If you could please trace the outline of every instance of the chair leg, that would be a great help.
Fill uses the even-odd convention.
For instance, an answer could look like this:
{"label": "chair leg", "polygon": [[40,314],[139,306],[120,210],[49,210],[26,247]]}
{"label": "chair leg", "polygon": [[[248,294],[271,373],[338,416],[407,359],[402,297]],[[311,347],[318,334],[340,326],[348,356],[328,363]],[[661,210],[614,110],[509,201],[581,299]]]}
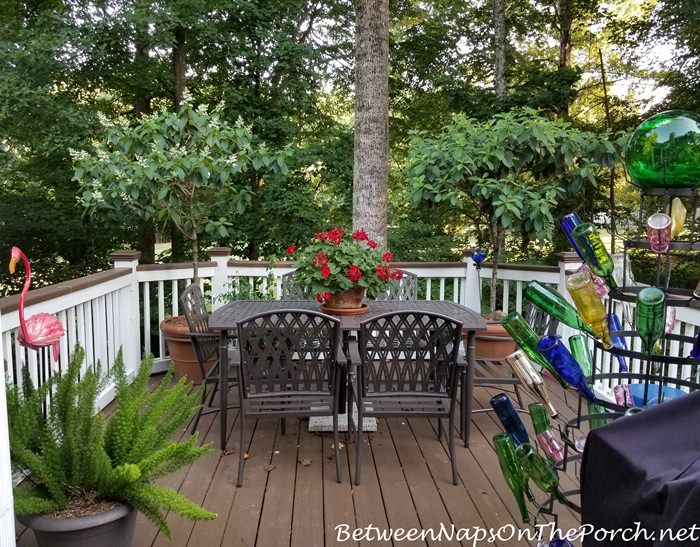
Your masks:
{"label": "chair leg", "polygon": [[239,444],[239,459],[238,470],[237,487],[242,487],[245,449],[244,443],[245,429],[245,419],[243,409],[239,413],[239,425],[240,429]]}
{"label": "chair leg", "polygon": [[342,483],[342,474],[340,460],[340,452],[339,443],[340,445],[338,426],[338,409],[336,405],[333,415],[333,427],[334,449],[336,472],[336,479],[338,483]]}
{"label": "chair leg", "polygon": [[356,429],[356,465],[354,482],[357,486],[360,484],[362,451],[363,419],[362,401],[358,399],[358,419]]}
{"label": "chair leg", "polygon": [[[201,417],[203,408],[200,408],[195,418],[194,418],[190,432],[192,435],[196,431],[199,421]],[[202,391],[201,400],[200,404],[204,407],[206,400],[207,395],[206,394],[206,380],[201,387]]]}
{"label": "chair leg", "polygon": [[282,418],[281,421],[281,433],[283,436],[286,435],[286,418]]}
{"label": "chair leg", "polygon": [[448,428],[447,437],[449,446],[451,467],[452,472],[453,484],[458,486],[458,477],[456,467],[456,457],[454,441],[454,422],[453,415],[452,413],[448,421]]}
{"label": "chair leg", "polygon": [[216,382],[213,382],[213,387],[209,400],[210,401],[206,404],[210,407],[212,406],[215,396],[218,391],[219,381],[218,383],[218,379]]}
{"label": "chair leg", "polygon": [[440,441],[442,440],[443,432],[443,426],[442,419],[438,417],[437,422],[438,420],[438,434],[437,432],[438,437],[438,441]]}

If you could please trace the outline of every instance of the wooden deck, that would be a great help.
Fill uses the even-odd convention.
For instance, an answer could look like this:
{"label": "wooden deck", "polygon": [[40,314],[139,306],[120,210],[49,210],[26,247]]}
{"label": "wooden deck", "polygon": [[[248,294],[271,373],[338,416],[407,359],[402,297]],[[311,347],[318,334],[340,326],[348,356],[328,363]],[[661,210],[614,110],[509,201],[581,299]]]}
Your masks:
{"label": "wooden deck", "polygon": [[[140,514],[138,518],[134,546],[209,546],[308,547],[339,545],[526,545],[535,543],[515,539],[494,542],[452,539],[417,541],[379,541],[376,534],[391,529],[433,529],[437,535],[442,526],[447,529],[499,528],[511,524],[515,530],[528,527],[521,523],[518,508],[502,477],[490,438],[502,428],[492,412],[474,414],[470,445],[467,449],[459,442],[456,450],[460,484],[453,487],[445,442],[439,443],[436,436],[437,424],[429,419],[404,420],[400,419],[380,420],[377,433],[366,434],[361,486],[354,486],[350,480],[350,470],[354,470],[354,442],[347,440],[343,449],[343,483],[336,483],[331,434],[309,433],[307,421],[288,420],[286,436],[282,436],[277,420],[252,421],[246,433],[249,457],[246,463],[243,487],[235,488],[235,476],[238,457],[237,410],[229,414],[230,432],[227,452],[216,450],[188,467],[163,479],[162,484],[176,489],[219,515],[214,521],[195,523],[173,515],[168,518],[173,534],[171,542]],[[202,442],[218,444],[218,421],[215,414],[202,417],[198,429]],[[563,392],[550,382],[550,394],[563,419],[570,419],[576,412],[564,402]],[[578,526],[578,515],[558,504],[559,527],[565,530]],[[476,388],[474,408],[486,408],[496,389]],[[344,541],[343,530],[350,532],[373,525],[371,535],[358,542]],[[33,535],[18,527],[18,546],[35,545]],[[567,474],[560,473],[562,489],[573,489],[575,484],[571,468]],[[576,394],[568,394],[570,406],[576,405]],[[536,496],[545,497],[533,486]]]}

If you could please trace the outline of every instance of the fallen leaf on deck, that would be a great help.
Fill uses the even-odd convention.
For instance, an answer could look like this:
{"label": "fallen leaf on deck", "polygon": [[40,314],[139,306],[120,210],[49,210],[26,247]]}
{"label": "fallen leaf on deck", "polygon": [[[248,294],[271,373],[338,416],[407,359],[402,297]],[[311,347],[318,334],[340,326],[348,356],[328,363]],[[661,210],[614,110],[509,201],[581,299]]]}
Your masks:
{"label": "fallen leaf on deck", "polygon": [[[339,441],[338,446],[341,451],[345,446],[346,445],[342,442],[340,442]],[[335,449],[335,444],[333,443],[331,443],[331,449]]]}
{"label": "fallen leaf on deck", "polygon": [[250,453],[246,452],[244,454],[244,460],[246,460],[250,458]]}
{"label": "fallen leaf on deck", "polygon": [[264,471],[269,472],[276,468],[276,465],[272,464],[267,464],[269,465],[264,466]]}
{"label": "fallen leaf on deck", "polygon": [[312,460],[308,458],[303,458],[305,459],[299,460],[298,464],[299,463],[304,466],[310,466],[312,462]]}
{"label": "fallen leaf on deck", "polygon": [[229,455],[234,453],[234,450],[232,449],[224,449],[223,451],[223,455]]}

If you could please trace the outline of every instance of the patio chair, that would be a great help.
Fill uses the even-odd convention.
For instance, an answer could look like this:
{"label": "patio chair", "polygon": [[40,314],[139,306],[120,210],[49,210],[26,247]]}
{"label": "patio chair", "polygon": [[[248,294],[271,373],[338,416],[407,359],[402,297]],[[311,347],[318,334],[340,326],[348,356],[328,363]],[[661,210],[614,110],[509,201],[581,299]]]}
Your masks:
{"label": "patio chair", "polygon": [[299,285],[296,280],[296,270],[282,275],[281,278],[281,300],[307,300],[313,298],[308,287]]}
{"label": "patio chair", "polygon": [[[358,408],[355,483],[359,485],[361,476],[363,417],[438,417],[438,439],[442,438],[442,432],[446,431],[450,456],[453,484],[458,484],[454,446],[454,419],[456,408],[456,397],[460,371],[464,363],[459,361],[459,347],[463,324],[440,314],[416,311],[403,311],[383,314],[363,321],[360,326],[357,400]],[[448,425],[445,431],[442,422],[443,417],[448,419]]]}
{"label": "patio chair", "polygon": [[292,417],[332,416],[337,481],[341,482],[338,429],[339,396],[341,372],[337,357],[341,320],[322,313],[308,310],[287,309],[261,313],[238,323],[240,362],[239,392],[241,405],[239,424],[240,432],[240,447],[237,485],[242,486],[245,447],[244,442],[246,418],[271,418],[282,419],[282,434],[285,433],[285,418]]}
{"label": "patio chair", "polygon": [[389,284],[386,291],[377,296],[376,300],[383,301],[415,301],[417,298],[417,283],[418,277],[416,274],[403,270],[396,270],[402,274],[401,279],[390,279]]}
{"label": "patio chair", "polygon": [[[221,408],[211,405],[219,388],[219,368],[220,364],[219,345],[219,336],[209,330],[208,323],[209,314],[206,308],[203,294],[199,285],[191,284],[182,293],[180,300],[190,330],[189,334],[205,387],[202,391],[201,407],[192,424],[191,433],[195,431],[202,415],[218,412]],[[227,389],[237,384],[237,368],[233,365],[229,372]],[[209,385],[213,386],[207,403],[207,389]],[[227,408],[238,408],[238,405],[232,405]]]}

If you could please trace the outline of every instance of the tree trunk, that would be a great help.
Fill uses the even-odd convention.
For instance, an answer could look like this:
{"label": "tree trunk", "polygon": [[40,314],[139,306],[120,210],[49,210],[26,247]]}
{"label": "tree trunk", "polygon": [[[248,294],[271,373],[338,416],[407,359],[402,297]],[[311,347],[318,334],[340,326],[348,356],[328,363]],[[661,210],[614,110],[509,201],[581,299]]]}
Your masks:
{"label": "tree trunk", "polygon": [[[179,24],[174,30],[175,41],[172,54],[174,82],[173,110],[178,113],[182,105],[186,79],[186,29]],[[170,222],[170,226],[172,262],[181,262],[185,260],[185,239],[180,230],[174,222]]]}
{"label": "tree trunk", "polygon": [[173,60],[174,82],[174,98],[173,103],[175,112],[179,111],[183,101],[186,79],[186,29],[179,25],[174,29],[175,39],[175,43],[173,47]]}
{"label": "tree trunk", "polygon": [[500,256],[501,246],[501,239],[499,231],[497,227],[494,225],[492,229],[493,253],[491,279],[490,298],[489,303],[490,319],[494,320],[495,316],[497,296],[497,279],[498,261]]}
{"label": "tree trunk", "polygon": [[505,0],[494,0],[493,9],[494,43],[494,89],[498,98],[502,100],[506,94],[506,32],[505,9]]}
{"label": "tree trunk", "polygon": [[382,248],[386,247],[387,239],[388,163],[388,45],[389,41],[388,26],[388,0],[356,0],[356,69],[355,84],[356,106],[354,144],[353,199],[353,230],[364,229]]}
{"label": "tree trunk", "polygon": [[[557,5],[559,29],[559,69],[569,68],[571,62],[572,38],[572,19],[570,7],[570,0],[557,0]],[[569,116],[569,104],[566,103],[561,106],[559,113],[562,116]]]}
{"label": "tree trunk", "polygon": [[138,228],[139,232],[138,239],[139,241],[138,248],[142,253],[140,260],[141,263],[146,263],[150,264],[155,262],[155,245],[156,239],[155,226],[153,220],[142,222]]}

